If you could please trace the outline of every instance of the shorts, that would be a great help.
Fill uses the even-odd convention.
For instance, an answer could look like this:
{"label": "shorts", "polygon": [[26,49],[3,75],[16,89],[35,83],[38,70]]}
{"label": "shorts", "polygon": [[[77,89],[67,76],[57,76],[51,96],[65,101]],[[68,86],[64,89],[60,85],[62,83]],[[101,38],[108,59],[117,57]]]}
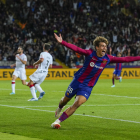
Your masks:
{"label": "shorts", "polygon": [[69,98],[72,98],[75,94],[77,96],[78,95],[82,95],[83,96],[88,100],[89,97],[91,93],[93,87],[90,87],[83,84],[78,81],[74,78],[73,81],[72,81],[67,89],[66,93],[65,91],[65,96]]}
{"label": "shorts", "polygon": [[38,70],[36,70],[33,74],[28,77],[33,81],[33,83],[39,84],[40,85],[45,79],[48,73],[48,71]]}
{"label": "shorts", "polygon": [[113,74],[114,74],[118,76],[122,75],[121,74],[121,70],[114,70]]}
{"label": "shorts", "polygon": [[15,72],[14,70],[13,75],[15,75],[15,76],[20,78],[22,80],[26,80],[27,79],[26,74],[26,73],[25,69],[17,70],[15,68]]}

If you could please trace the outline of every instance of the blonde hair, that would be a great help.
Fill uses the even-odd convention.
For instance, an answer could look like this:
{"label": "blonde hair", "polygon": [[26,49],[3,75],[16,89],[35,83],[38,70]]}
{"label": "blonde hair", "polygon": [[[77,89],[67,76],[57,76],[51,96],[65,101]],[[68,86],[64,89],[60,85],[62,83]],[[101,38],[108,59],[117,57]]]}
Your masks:
{"label": "blonde hair", "polygon": [[101,36],[98,36],[98,38],[97,36],[93,42],[94,47],[96,48],[96,46],[99,47],[100,42],[104,42],[107,46],[108,44],[108,40],[105,38]]}

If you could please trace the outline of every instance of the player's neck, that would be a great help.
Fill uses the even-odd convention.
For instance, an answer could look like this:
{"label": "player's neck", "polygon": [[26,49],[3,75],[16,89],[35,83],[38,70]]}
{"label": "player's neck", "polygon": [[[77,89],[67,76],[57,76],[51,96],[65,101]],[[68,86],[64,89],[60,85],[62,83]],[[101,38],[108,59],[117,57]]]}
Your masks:
{"label": "player's neck", "polygon": [[96,51],[96,55],[99,57],[103,57],[100,53]]}
{"label": "player's neck", "polygon": [[48,51],[47,50],[43,51],[48,53]]}
{"label": "player's neck", "polygon": [[20,55],[24,54],[22,53],[18,54]]}

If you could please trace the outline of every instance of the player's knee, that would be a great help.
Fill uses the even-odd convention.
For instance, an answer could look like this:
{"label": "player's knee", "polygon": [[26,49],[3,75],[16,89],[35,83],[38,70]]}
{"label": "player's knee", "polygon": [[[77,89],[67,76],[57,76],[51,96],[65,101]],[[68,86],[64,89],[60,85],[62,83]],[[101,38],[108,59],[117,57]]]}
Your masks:
{"label": "player's knee", "polygon": [[74,104],[74,107],[77,108],[82,104],[80,101],[76,101]]}

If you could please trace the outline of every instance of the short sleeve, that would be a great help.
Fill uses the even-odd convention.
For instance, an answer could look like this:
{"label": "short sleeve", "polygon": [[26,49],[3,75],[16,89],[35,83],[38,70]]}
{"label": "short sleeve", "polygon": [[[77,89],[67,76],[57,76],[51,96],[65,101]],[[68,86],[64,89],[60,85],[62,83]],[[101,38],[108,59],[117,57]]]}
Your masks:
{"label": "short sleeve", "polygon": [[41,53],[39,58],[42,59],[40,58],[44,58],[44,57],[43,53]]}
{"label": "short sleeve", "polygon": [[24,55],[23,61],[27,61],[27,57],[28,56]]}

